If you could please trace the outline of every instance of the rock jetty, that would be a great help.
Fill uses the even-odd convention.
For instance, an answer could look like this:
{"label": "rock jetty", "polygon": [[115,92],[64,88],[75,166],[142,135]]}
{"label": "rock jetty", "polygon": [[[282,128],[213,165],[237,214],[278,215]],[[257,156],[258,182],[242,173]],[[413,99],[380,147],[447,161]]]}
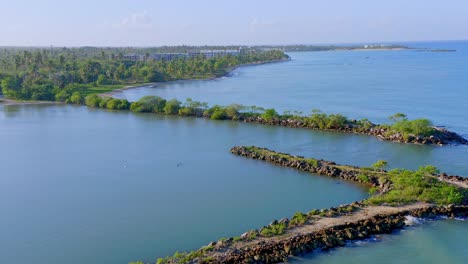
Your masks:
{"label": "rock jetty", "polygon": [[[237,237],[233,237],[212,242],[198,250],[187,253],[177,252],[174,256],[158,259],[157,264],[171,263],[201,263],[205,264],[226,263],[256,263],[260,264],[285,262],[291,257],[313,252],[317,250],[327,250],[332,248],[345,246],[349,241],[361,240],[380,234],[387,234],[411,224],[410,219],[415,218],[436,218],[442,216],[450,218],[468,218],[468,204],[467,197],[468,179],[460,176],[450,176],[446,174],[425,173],[415,175],[424,182],[409,182],[411,190],[416,190],[421,183],[426,187],[420,191],[437,190],[436,194],[427,191],[426,195],[435,195],[433,200],[418,199],[419,196],[410,196],[411,199],[399,204],[373,203],[371,198],[336,207],[319,210],[315,209],[306,213],[298,212],[291,217],[273,221],[269,224],[258,229],[248,231]],[[380,168],[362,168],[351,166],[339,165],[331,161],[308,158],[287,154],[253,146],[240,146],[231,148],[231,154],[313,173],[363,184],[375,189],[380,193],[376,196],[384,197],[404,190],[405,186],[401,187],[401,176],[405,181],[413,179],[411,174],[394,175]],[[456,203],[447,203],[447,193],[455,192],[459,196]],[[442,202],[446,204],[436,203],[434,201]],[[423,173],[419,171],[412,173]]]}

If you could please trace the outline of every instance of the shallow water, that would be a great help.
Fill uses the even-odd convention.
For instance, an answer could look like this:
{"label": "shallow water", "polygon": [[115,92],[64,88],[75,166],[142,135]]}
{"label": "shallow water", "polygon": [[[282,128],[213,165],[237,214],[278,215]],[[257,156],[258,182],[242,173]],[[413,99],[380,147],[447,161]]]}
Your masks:
{"label": "shallow water", "polygon": [[[359,186],[231,155],[228,149],[235,145],[257,145],[285,152],[335,161],[344,164],[367,166],[379,159],[388,160],[393,167],[416,168],[421,165],[432,164],[449,173],[468,176],[468,146],[421,146],[384,142],[372,137],[220,121],[107,111],[70,106],[29,105],[25,106],[0,106],[0,263],[126,263],[133,260],[151,261],[179,250],[195,249],[219,238],[238,235],[249,229],[260,227],[275,219],[291,216],[294,212],[339,205],[367,197],[366,191]],[[144,95],[153,94],[181,99],[189,97],[215,104],[239,103],[308,112],[313,108],[342,113],[352,117],[368,117],[377,123],[396,112],[405,112],[411,117],[429,117],[438,125],[444,125],[460,133],[468,134],[467,88],[468,80],[468,41],[417,45],[458,49],[456,53],[438,53],[403,51],[291,53],[293,61],[276,64],[239,68],[229,77],[216,80],[169,83],[156,88],[141,88],[120,92],[119,96],[135,100]],[[362,263],[372,262],[431,263],[440,262],[457,263],[467,257],[461,245],[468,243],[466,222],[440,221],[421,225],[392,236],[384,236],[381,243],[364,243],[361,247],[339,249],[330,253],[312,255],[298,261]]]}

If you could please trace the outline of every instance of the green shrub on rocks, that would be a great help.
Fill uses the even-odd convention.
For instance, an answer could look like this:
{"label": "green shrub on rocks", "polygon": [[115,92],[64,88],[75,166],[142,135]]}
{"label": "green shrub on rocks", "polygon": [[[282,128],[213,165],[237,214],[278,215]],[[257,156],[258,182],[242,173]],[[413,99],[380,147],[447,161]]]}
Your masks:
{"label": "green shrub on rocks", "polygon": [[378,192],[378,188],[376,187],[371,187],[368,192],[369,194],[373,195],[377,193]]}
{"label": "green shrub on rocks", "polygon": [[314,216],[319,215],[320,211],[316,209],[311,210],[308,214],[310,216]]}
{"label": "green shrub on rocks", "polygon": [[310,158],[305,158],[304,161],[305,161],[310,164],[310,165],[314,167],[318,167],[319,164],[318,160]]}
{"label": "green shrub on rocks", "polygon": [[405,114],[398,113],[388,118],[395,123],[390,126],[391,133],[397,132],[402,134],[406,140],[410,135],[421,136],[427,136],[434,135],[436,132],[431,121],[427,119],[422,119],[408,120]]}
{"label": "green shrub on rocks", "polygon": [[264,113],[261,116],[264,120],[271,121],[280,117],[276,110],[272,108],[270,109],[266,109]]}
{"label": "green shrub on rocks", "polygon": [[228,106],[227,106],[225,110],[226,110],[226,114],[228,118],[232,119],[236,119],[240,115],[240,111],[245,107],[239,104],[232,104]]}
{"label": "green shrub on rocks", "polygon": [[257,232],[256,230],[252,230],[250,231],[249,232],[247,238],[248,240],[252,240],[256,238],[258,233]]}
{"label": "green shrub on rocks", "polygon": [[296,212],[292,218],[291,217],[290,225],[295,226],[301,225],[305,223],[308,219],[307,214],[305,214],[301,212]]}
{"label": "green shrub on rocks", "polygon": [[374,163],[371,167],[375,170],[384,170],[387,166],[388,168],[389,163],[387,161],[383,160],[378,160],[378,161]]}
{"label": "green shrub on rocks", "polygon": [[99,103],[99,107],[102,108],[107,108],[107,103],[113,99],[110,97],[104,97],[106,98],[102,98],[102,99]]}
{"label": "green shrub on rocks", "polygon": [[85,105],[91,107],[99,107],[99,103],[101,102],[102,98],[100,96],[93,94],[94,95],[90,95],[86,96],[85,101]]}
{"label": "green shrub on rocks", "polygon": [[179,115],[186,116],[201,116],[208,107],[208,105],[206,102],[202,102],[194,101],[190,98],[187,98],[185,103],[182,105],[184,106],[179,109]]}
{"label": "green shrub on rocks", "polygon": [[76,104],[84,104],[84,98],[81,94],[80,92],[73,92],[73,93],[69,99],[71,103]]}
{"label": "green shrub on rocks", "polygon": [[128,110],[130,106],[129,102],[125,99],[111,99],[111,100],[107,102],[106,107],[107,109],[118,110]]}
{"label": "green shrub on rocks", "polygon": [[204,114],[205,116],[209,116],[211,120],[223,120],[227,118],[226,108],[225,110],[225,108],[218,105],[216,105],[211,108],[205,111]]}
{"label": "green shrub on rocks", "polygon": [[286,228],[286,224],[284,223],[276,223],[263,228],[262,229],[260,232],[261,235],[267,237],[275,236],[283,234]]}
{"label": "green shrub on rocks", "polygon": [[166,100],[160,97],[156,96],[145,96],[136,102],[131,103],[130,108],[131,112],[146,112],[163,113],[166,102]]}
{"label": "green shrub on rocks", "polygon": [[163,109],[165,114],[171,115],[175,115],[178,114],[179,110],[181,106],[181,102],[175,99],[173,99],[168,101],[167,101]]}
{"label": "green shrub on rocks", "polygon": [[358,174],[357,177],[359,180],[365,183],[371,182],[370,181],[369,176],[366,174],[360,173],[362,174]]}
{"label": "green shrub on rocks", "polygon": [[219,110],[215,111],[211,116],[210,119],[213,120],[222,120],[226,119],[226,114],[225,110]]}
{"label": "green shrub on rocks", "polygon": [[313,109],[311,114],[309,118],[305,118],[306,123],[310,126],[320,129],[339,129],[344,127],[350,122],[347,117],[344,116],[339,114],[332,114],[328,115],[324,113],[317,109]]}

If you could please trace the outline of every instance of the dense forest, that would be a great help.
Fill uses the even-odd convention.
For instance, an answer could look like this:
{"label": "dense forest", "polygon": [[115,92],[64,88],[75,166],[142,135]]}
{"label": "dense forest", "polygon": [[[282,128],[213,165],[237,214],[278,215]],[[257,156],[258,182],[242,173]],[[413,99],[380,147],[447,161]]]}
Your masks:
{"label": "dense forest", "polygon": [[[230,68],[243,64],[273,61],[289,58],[283,52],[276,50],[261,51],[253,49],[243,49],[240,55],[231,55],[208,58],[202,55],[192,58],[183,58],[172,60],[150,60],[149,56],[151,52],[177,52],[198,51],[205,47],[194,49],[190,47],[180,46],[171,49],[167,47],[155,48],[96,48],[92,47],[74,48],[0,48],[0,90],[6,98],[29,100],[45,100],[71,102],[90,94],[104,92],[131,84],[187,79],[198,79],[209,78],[224,75]],[[128,52],[137,52],[144,55],[145,59],[136,61],[126,60],[124,55]],[[226,49],[231,47],[222,47]]]}

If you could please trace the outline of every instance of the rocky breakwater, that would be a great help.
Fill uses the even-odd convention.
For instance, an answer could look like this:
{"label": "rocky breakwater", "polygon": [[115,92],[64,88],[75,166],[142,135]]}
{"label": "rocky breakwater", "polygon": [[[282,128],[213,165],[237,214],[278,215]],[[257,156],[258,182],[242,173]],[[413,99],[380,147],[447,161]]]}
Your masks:
{"label": "rocky breakwater", "polygon": [[395,142],[416,144],[439,145],[457,144],[468,145],[468,140],[454,132],[452,132],[443,128],[433,127],[434,131],[431,135],[425,136],[411,135],[413,134],[405,135],[393,130],[387,126],[371,124],[367,127],[363,127],[356,121],[351,121],[346,125],[329,128],[320,128],[313,124],[307,122],[301,119],[287,118],[274,118],[270,120],[266,120],[260,116],[240,116],[235,120],[250,123],[256,123],[265,125],[280,126],[295,128],[305,128],[317,130],[334,132],[358,134],[373,136],[377,137],[382,140]]}
{"label": "rocky breakwater", "polygon": [[398,169],[388,172],[377,166],[366,168],[339,165],[334,162],[301,157],[269,150],[265,148],[251,147],[232,147],[231,152],[236,155],[258,160],[266,161],[270,163],[366,184],[379,192],[365,200],[341,206],[318,210],[315,209],[305,213],[297,212],[291,217],[273,221],[269,224],[258,229],[249,231],[239,236],[212,242],[206,246],[188,253],[177,252],[171,257],[158,259],[158,264],[173,263],[276,263],[287,261],[289,257],[331,248],[345,246],[348,241],[365,239],[378,234],[390,233],[411,223],[412,217],[425,218],[434,218],[439,216],[454,217],[468,217],[468,193],[465,179],[459,176],[435,175],[436,167],[423,167],[416,171]]}
{"label": "rocky breakwater", "polygon": [[330,161],[307,158],[300,156],[296,156],[284,153],[275,152],[265,148],[237,146],[230,149],[232,154],[245,157],[252,159],[260,160],[286,167],[294,168],[303,171],[336,178],[340,178],[344,180],[357,182],[378,188],[382,192],[388,192],[391,188],[391,182],[382,179],[384,178],[379,176],[386,171],[374,170],[376,171],[364,171],[360,168],[351,166],[342,166]]}
{"label": "rocky breakwater", "polygon": [[451,144],[468,145],[468,140],[464,138],[456,133],[447,130],[442,128],[434,128],[434,134],[427,136],[407,135],[397,132],[393,131],[385,127],[380,126],[376,126],[365,130],[360,134],[365,134],[375,136],[383,140],[396,142],[407,143],[419,144],[432,145],[444,145]]}
{"label": "rocky breakwater", "polygon": [[418,204],[416,205],[390,208],[384,207],[376,207],[364,208],[350,216],[345,216],[338,218],[334,221],[327,218],[322,218],[310,226],[304,226],[290,230],[287,234],[282,237],[271,238],[267,239],[258,239],[248,242],[226,244],[222,247],[215,249],[207,261],[200,260],[194,263],[277,263],[287,261],[290,256],[295,256],[300,255],[318,250],[325,250],[337,247],[345,246],[347,241],[360,240],[368,238],[374,235],[391,233],[395,230],[404,228],[408,216],[421,217],[428,218],[442,216],[453,217],[468,217],[468,206],[445,206],[441,207],[424,204]]}
{"label": "rocky breakwater", "polygon": [[456,185],[462,188],[468,189],[468,178],[456,175],[448,175],[445,173],[443,173],[436,176],[440,179],[439,180]]}

